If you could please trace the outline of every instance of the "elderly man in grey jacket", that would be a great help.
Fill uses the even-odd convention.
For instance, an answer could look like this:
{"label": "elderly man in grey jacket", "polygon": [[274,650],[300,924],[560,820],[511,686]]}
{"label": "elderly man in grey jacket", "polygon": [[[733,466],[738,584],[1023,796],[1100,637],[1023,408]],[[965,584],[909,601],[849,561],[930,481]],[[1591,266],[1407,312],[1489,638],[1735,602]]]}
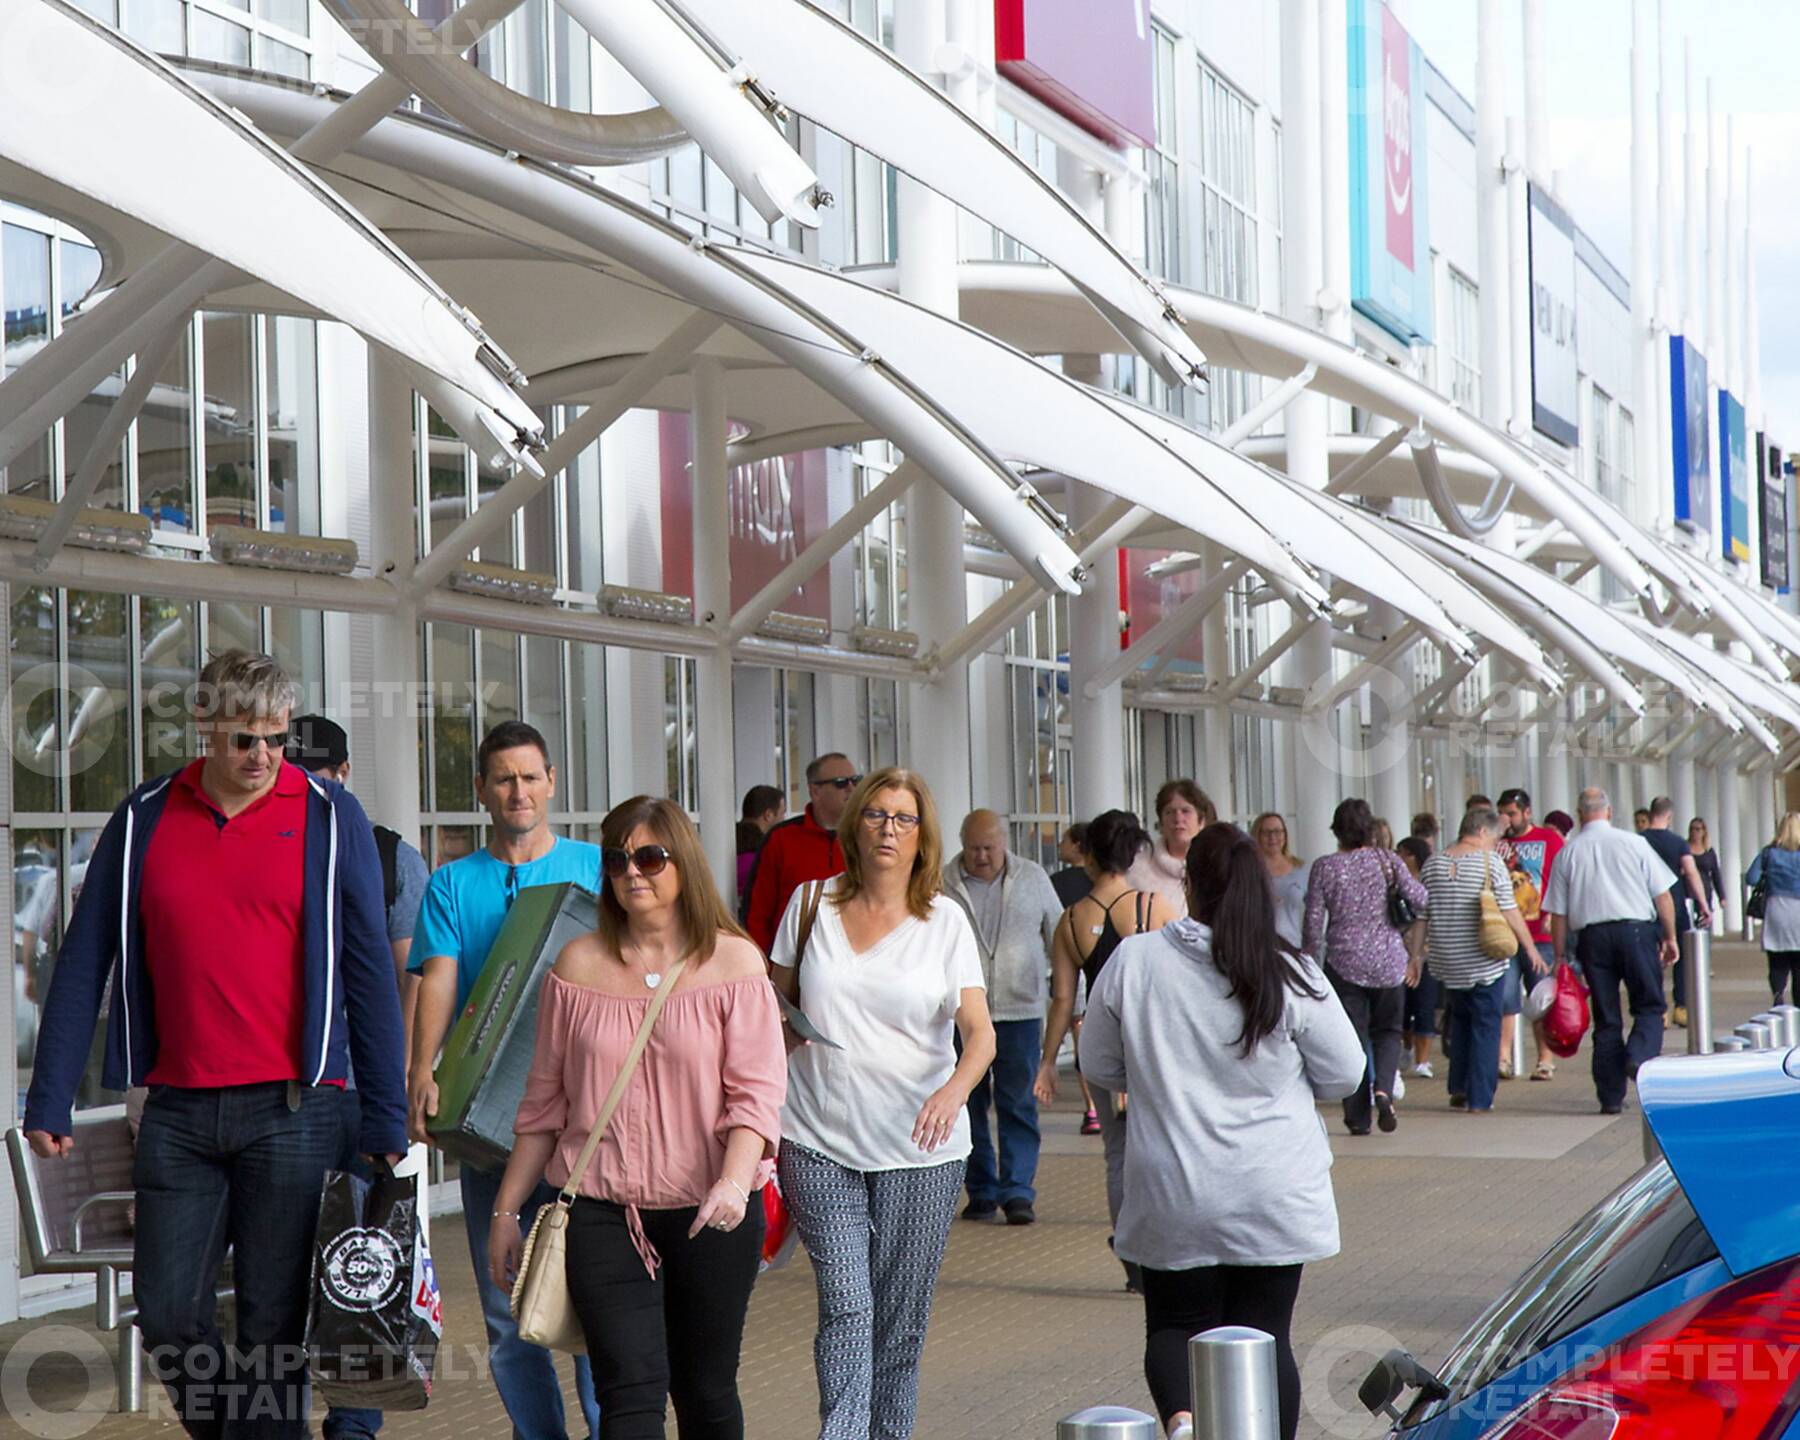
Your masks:
{"label": "elderly man in grey jacket", "polygon": [[[1044,867],[1009,851],[1002,817],[989,810],[975,810],[964,821],[961,832],[962,850],[945,866],[944,891],[967,911],[977,938],[997,1040],[996,1061],[968,1098],[974,1146],[965,1175],[970,1200],[961,1218],[984,1221],[1003,1211],[1008,1225],[1028,1225],[1034,1222],[1035,1174],[1040,1144],[1037,1104],[1032,1091],[1047,999],[1047,977],[1054,932],[1063,908]],[[997,1115],[998,1164],[988,1125],[990,1102]]]}

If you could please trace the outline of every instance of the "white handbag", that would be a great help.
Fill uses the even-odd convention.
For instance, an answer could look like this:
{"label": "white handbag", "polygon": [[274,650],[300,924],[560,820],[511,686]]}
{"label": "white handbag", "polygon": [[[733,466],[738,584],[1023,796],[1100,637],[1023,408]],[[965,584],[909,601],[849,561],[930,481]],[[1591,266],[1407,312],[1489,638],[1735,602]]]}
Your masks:
{"label": "white handbag", "polygon": [[687,961],[677,961],[664,974],[567,1181],[554,1202],[541,1208],[524,1243],[518,1271],[510,1297],[510,1308],[523,1340],[570,1354],[585,1354],[585,1337],[570,1296],[566,1272],[568,1222],[571,1207],[607,1127],[639,1063],[654,1026]]}

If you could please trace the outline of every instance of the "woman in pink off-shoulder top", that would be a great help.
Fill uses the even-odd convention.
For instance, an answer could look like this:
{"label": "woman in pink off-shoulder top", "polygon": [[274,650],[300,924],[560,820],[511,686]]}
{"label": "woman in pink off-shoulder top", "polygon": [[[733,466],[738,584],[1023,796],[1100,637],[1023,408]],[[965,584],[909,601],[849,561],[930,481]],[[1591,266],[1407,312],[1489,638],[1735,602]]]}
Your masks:
{"label": "woman in pink off-shoulder top", "polygon": [[758,1189],[777,1148],[787,1069],[777,1001],[760,953],[728,916],[689,818],[668,800],[638,797],[616,808],[602,823],[603,888],[598,931],[568,943],[542,987],[536,1056],[515,1124],[516,1142],[496,1203],[489,1253],[496,1283],[510,1289],[522,1245],[517,1212],[541,1177],[564,1186],[656,988],[679,960],[687,959],[571,1210],[567,1268],[571,1297],[584,1331],[601,1412],[600,1440],[658,1440],[672,1399],[682,1440],[740,1440],[745,1432],[736,1376],[746,1311],[759,1266],[764,1225]]}

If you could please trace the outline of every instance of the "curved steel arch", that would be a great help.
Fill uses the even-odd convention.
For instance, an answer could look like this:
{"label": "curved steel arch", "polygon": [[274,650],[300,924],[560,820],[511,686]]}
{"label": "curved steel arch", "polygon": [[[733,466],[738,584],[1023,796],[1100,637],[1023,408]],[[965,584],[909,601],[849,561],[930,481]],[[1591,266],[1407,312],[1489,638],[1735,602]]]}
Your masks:
{"label": "curved steel arch", "polygon": [[[1073,550],[1044,517],[1040,501],[991,453],[891,367],[884,366],[822,316],[715,260],[710,246],[633,202],[568,171],[506,154],[478,138],[460,134],[426,116],[407,114],[387,118],[351,146],[351,154],[532,217],[534,222],[631,267],[696,307],[710,309],[867,419],[921,464],[991,531],[1033,576],[1055,589],[1078,591],[1082,571]],[[275,133],[298,133],[324,117],[338,101],[238,74],[201,75],[207,87]]]}

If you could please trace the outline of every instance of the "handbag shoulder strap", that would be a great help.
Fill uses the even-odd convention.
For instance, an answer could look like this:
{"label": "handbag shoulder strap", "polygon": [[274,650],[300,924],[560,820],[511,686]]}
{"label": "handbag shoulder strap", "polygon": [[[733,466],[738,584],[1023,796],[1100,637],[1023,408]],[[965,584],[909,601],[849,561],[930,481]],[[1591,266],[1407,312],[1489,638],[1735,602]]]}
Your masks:
{"label": "handbag shoulder strap", "polygon": [[803,893],[801,910],[798,919],[798,928],[794,967],[797,975],[803,961],[812,935],[827,882],[822,880],[806,882]]}
{"label": "handbag shoulder strap", "polygon": [[558,1199],[566,1208],[576,1197],[580,1183],[592,1162],[604,1133],[636,1070],[662,1008],[673,991],[687,963],[685,957],[670,967],[653,996],[618,1072]]}

